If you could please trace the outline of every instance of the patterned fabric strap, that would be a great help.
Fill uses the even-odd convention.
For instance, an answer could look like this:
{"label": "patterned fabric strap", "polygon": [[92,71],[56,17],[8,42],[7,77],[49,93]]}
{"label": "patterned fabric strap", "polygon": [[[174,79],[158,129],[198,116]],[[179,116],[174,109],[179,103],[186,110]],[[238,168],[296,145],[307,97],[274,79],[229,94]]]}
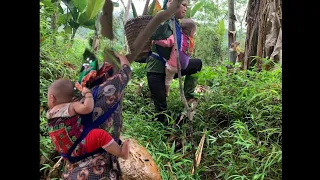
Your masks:
{"label": "patterned fabric strap", "polygon": [[[104,151],[102,148],[97,149],[96,151],[79,156],[75,157],[71,157],[72,152],[74,151],[77,146],[86,136],[92,129],[97,128],[102,124],[106,121],[105,120],[109,118],[117,108],[119,103],[118,101],[115,105],[102,115],[98,118],[92,123],[87,126],[85,126],[82,133],[79,138],[75,141],[69,150],[67,154],[61,154],[61,156],[66,158],[72,163],[74,163],[81,160],[93,155],[97,153],[100,153]],[[92,114],[93,112],[89,113],[91,114],[81,116],[82,121],[91,121]],[[96,100],[99,86],[97,86],[92,90],[93,94],[93,98]]]}

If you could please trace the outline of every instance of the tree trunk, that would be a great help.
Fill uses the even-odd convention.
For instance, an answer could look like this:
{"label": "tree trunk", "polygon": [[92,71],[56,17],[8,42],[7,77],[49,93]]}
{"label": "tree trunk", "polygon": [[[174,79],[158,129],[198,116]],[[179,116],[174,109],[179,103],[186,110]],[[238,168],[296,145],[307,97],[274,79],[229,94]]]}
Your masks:
{"label": "tree trunk", "polygon": [[239,33],[240,37],[239,36],[239,41],[240,43],[243,37],[243,21],[245,18],[245,16],[247,12],[247,7],[243,15],[243,16],[240,21],[240,29]]}
{"label": "tree trunk", "polygon": [[97,54],[97,53],[99,49],[100,43],[99,38],[100,26],[99,28],[100,23],[99,25],[99,20],[101,16],[101,13],[99,13],[99,15],[97,17],[95,25],[95,29],[94,36],[92,44],[93,53]]}
{"label": "tree trunk", "polygon": [[[130,10],[131,0],[128,0],[126,9],[125,10],[124,23],[125,25],[128,19],[129,12]],[[126,44],[126,48],[125,49],[127,53],[129,52],[129,48],[128,43],[126,36],[124,36],[125,40],[124,38]]]}
{"label": "tree trunk", "polygon": [[[228,28],[229,32],[228,33],[228,47],[230,48],[232,43],[234,43],[236,39],[236,32],[235,25],[236,17],[234,11],[234,0],[228,0],[229,19]],[[229,61],[235,64],[236,60],[236,51],[229,51]]]}
{"label": "tree trunk", "polygon": [[256,22],[257,22],[258,12],[259,12],[260,0],[249,0],[248,5],[248,9],[246,18],[247,26],[246,36],[245,51],[245,57],[243,62],[243,66],[244,70],[249,69],[252,58],[251,56],[255,56],[257,52],[258,31],[259,26],[258,25]]}
{"label": "tree trunk", "polygon": [[257,61],[256,66],[258,71],[260,71],[262,66],[263,50],[264,49],[263,46],[265,43],[265,29],[266,19],[267,21],[265,14],[267,6],[266,6],[267,1],[265,0],[260,0],[260,10],[258,18],[259,18],[259,30],[258,34],[257,51]]}
{"label": "tree trunk", "polygon": [[51,26],[52,32],[54,32],[55,33],[57,29],[57,12],[56,11],[52,14],[51,19]]}
{"label": "tree trunk", "polygon": [[55,8],[53,13],[51,17],[51,28],[54,33],[57,31],[57,21],[58,17],[59,5],[61,1],[59,0],[55,2],[54,5],[55,7],[53,8]]}
{"label": "tree trunk", "polygon": [[[54,11],[51,17],[51,29],[53,34],[55,34],[57,31],[57,27],[58,13],[59,7],[58,9],[60,2],[61,1],[58,1],[54,3],[55,7]],[[53,39],[54,44],[56,44],[56,40],[55,35]]]}
{"label": "tree trunk", "polygon": [[125,21],[125,24],[128,19],[129,12],[130,10],[131,0],[128,0],[125,12],[124,23]]}
{"label": "tree trunk", "polygon": [[268,8],[266,14],[267,18],[266,22],[267,26],[266,31],[265,44],[264,49],[265,47],[264,55],[265,57],[270,59],[271,61],[272,62],[266,64],[265,69],[268,70],[272,68],[275,62],[276,63],[282,63],[281,55],[282,49],[282,28],[281,24],[282,18],[281,6],[282,0],[273,0],[268,3]]}
{"label": "tree trunk", "polygon": [[[281,6],[282,0],[249,0],[248,5],[248,10],[246,19],[247,25],[247,29],[245,49],[245,57],[243,63],[243,68],[248,69],[257,61],[256,65],[258,70],[264,69],[268,70],[272,67],[275,62],[282,62],[281,56],[282,48],[282,32],[281,25],[282,15]],[[263,68],[263,64],[262,59],[267,58],[274,61],[266,64]],[[251,56],[257,56],[257,59],[253,61]]]}

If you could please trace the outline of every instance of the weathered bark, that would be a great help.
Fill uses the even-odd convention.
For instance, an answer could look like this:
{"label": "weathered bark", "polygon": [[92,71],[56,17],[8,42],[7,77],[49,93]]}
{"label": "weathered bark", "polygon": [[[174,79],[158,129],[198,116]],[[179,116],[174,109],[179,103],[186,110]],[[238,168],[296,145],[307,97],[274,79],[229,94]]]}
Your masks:
{"label": "weathered bark", "polygon": [[282,29],[281,24],[282,18],[280,0],[274,0],[270,2],[269,1],[268,11],[267,9],[268,21],[267,19],[268,28],[266,31],[265,53],[264,56],[269,59],[273,61],[274,62],[267,63],[265,69],[269,70],[273,67],[273,63],[282,63],[281,55],[282,47]]}
{"label": "weathered bark", "polygon": [[257,20],[259,10],[260,0],[249,0],[248,5],[248,9],[246,19],[247,25],[245,49],[245,57],[243,62],[243,66],[244,70],[248,69],[250,66],[250,62],[252,61],[252,57],[250,56],[254,56],[256,55],[258,34],[258,25],[256,22],[256,18]]}
{"label": "weathered bark", "polygon": [[[228,0],[229,17],[228,30],[229,30],[228,35],[228,45],[229,49],[231,45],[236,39],[236,32],[235,25],[236,17],[234,11],[234,0]],[[236,60],[236,52],[234,51],[229,51],[229,61],[235,64]]]}
{"label": "weathered bark", "polygon": [[240,17],[237,19],[240,19],[240,28],[239,32],[240,36],[237,38],[239,38],[239,42],[241,42],[243,35],[243,21],[245,18],[247,11],[247,7],[241,19]]}
{"label": "weathered bark", "polygon": [[101,30],[101,35],[108,38],[108,39],[113,40],[114,36],[113,31],[113,4],[111,0],[105,0],[104,6],[103,6],[102,10],[102,14],[100,18]]}
{"label": "weathered bark", "polygon": [[262,63],[263,53],[263,44],[265,44],[265,29],[266,23],[267,17],[266,19],[267,0],[260,0],[260,7],[259,25],[258,39],[257,46],[257,63],[256,65],[258,70],[261,70]]}
{"label": "weathered bark", "polygon": [[[281,57],[282,47],[282,30],[281,25],[282,15],[281,6],[282,0],[249,0],[248,5],[248,11],[246,19],[247,23],[247,32],[245,48],[245,57],[243,63],[244,70],[249,68],[256,62],[249,63],[253,60],[251,56],[257,56],[257,69],[259,70],[263,68],[267,70],[271,69],[274,63],[281,63],[282,61]],[[262,59],[267,58],[273,61],[267,64],[266,66],[262,67],[263,64]]]}

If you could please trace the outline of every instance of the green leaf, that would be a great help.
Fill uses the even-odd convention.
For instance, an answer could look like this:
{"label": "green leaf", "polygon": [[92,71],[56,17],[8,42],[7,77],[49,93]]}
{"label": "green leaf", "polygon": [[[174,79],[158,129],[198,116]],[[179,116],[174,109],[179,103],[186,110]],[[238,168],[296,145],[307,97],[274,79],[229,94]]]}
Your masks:
{"label": "green leaf", "polygon": [[150,4],[150,8],[147,14],[150,15],[152,15],[153,11],[155,7],[156,0],[153,0],[151,6]]}
{"label": "green leaf", "polygon": [[64,29],[65,33],[68,34],[72,34],[72,30],[71,26],[65,26]]}
{"label": "green leaf", "polygon": [[88,27],[88,28],[95,25],[96,18],[90,19],[89,20],[86,13],[82,13],[80,16],[78,21],[80,26]]}
{"label": "green leaf", "polygon": [[191,8],[189,7],[187,7],[186,16],[186,18],[191,18]]}
{"label": "green leaf", "polygon": [[50,7],[52,7],[53,9],[54,5],[50,0],[43,0],[42,2],[45,6]]}
{"label": "green leaf", "polygon": [[88,0],[87,3],[87,7],[86,11],[88,19],[92,19],[92,18],[96,17],[96,16],[101,10],[104,4],[104,0]]}
{"label": "green leaf", "polygon": [[61,8],[61,4],[60,3],[58,9],[59,7],[59,12],[62,14],[64,14],[64,11],[62,7]]}
{"label": "green leaf", "polygon": [[171,147],[171,154],[174,154],[175,146],[176,142],[175,144],[175,141],[174,141]]}
{"label": "green leaf", "polygon": [[67,14],[60,15],[58,18],[58,22],[57,22],[59,26],[63,24],[65,24],[69,21],[71,20],[72,16],[72,14],[71,13],[67,13]]}
{"label": "green leaf", "polygon": [[131,3],[133,15],[134,18],[138,17],[137,16],[136,8],[135,7],[132,1]]}
{"label": "green leaf", "polygon": [[40,150],[40,151],[45,158],[49,160],[48,155],[48,153],[47,153],[41,149]]}
{"label": "green leaf", "polygon": [[79,13],[77,9],[74,5],[71,0],[62,0],[62,1],[68,8],[71,13],[74,20],[75,21],[79,20],[78,19]]}
{"label": "green leaf", "polygon": [[83,27],[93,30],[95,30],[94,26],[95,27],[94,25],[89,26],[83,25]]}
{"label": "green leaf", "polygon": [[203,6],[204,2],[202,0],[201,2],[197,2],[193,7],[191,11],[191,17],[195,17],[194,16],[199,9]]}
{"label": "green leaf", "polygon": [[87,5],[87,0],[72,0],[72,1],[74,5],[79,11],[80,13],[84,12],[85,9]]}
{"label": "green leaf", "polygon": [[51,167],[49,164],[43,164],[43,167],[39,170],[42,171],[43,170]]}
{"label": "green leaf", "polygon": [[84,24],[87,20],[88,22],[87,14],[85,13],[81,13],[83,14],[80,14],[78,21],[80,25]]}
{"label": "green leaf", "polygon": [[80,24],[74,21],[69,21],[69,25],[74,29],[77,29],[80,25]]}
{"label": "green leaf", "polygon": [[225,27],[224,20],[220,20],[218,28],[218,33],[222,36],[224,36],[226,30]]}

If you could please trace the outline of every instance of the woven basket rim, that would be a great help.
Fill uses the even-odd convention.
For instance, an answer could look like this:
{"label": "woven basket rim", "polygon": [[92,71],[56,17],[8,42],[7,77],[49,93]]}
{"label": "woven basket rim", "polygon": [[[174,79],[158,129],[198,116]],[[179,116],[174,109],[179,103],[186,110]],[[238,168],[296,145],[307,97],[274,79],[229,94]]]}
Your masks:
{"label": "woven basket rim", "polygon": [[153,16],[151,15],[143,15],[135,17],[134,17],[127,20],[127,22],[139,19],[143,19],[148,18],[152,19]]}

